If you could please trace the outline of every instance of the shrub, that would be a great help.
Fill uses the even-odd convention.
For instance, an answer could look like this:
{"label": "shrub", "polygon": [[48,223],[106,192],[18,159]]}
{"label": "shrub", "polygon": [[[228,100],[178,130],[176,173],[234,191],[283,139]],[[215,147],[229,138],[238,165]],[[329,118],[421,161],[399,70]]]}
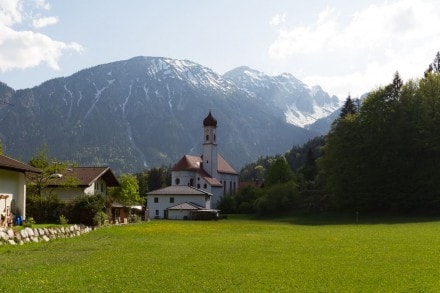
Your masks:
{"label": "shrub", "polygon": [[94,223],[96,226],[100,226],[105,224],[105,223],[108,219],[108,217],[106,213],[102,211],[98,211],[93,218]]}
{"label": "shrub", "polygon": [[67,225],[69,221],[68,220],[64,215],[60,215],[59,220],[59,224],[63,225]]}
{"label": "shrub", "polygon": [[24,223],[23,224],[24,227],[32,227],[35,223],[36,225],[36,223],[33,217],[27,217]]}

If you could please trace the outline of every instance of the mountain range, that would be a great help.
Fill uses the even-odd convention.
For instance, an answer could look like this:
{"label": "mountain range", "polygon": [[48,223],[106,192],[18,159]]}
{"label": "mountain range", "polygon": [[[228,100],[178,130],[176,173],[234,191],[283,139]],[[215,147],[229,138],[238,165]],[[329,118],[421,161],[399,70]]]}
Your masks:
{"label": "mountain range", "polygon": [[131,59],[109,63],[82,70],[70,76],[53,79],[29,89],[15,90],[0,81],[0,138],[5,154],[27,161],[39,150],[46,146],[48,155],[62,161],[73,161],[81,165],[109,165],[116,173],[127,172],[137,172],[147,168],[174,164],[183,154],[200,154],[202,141],[202,119],[211,111],[218,121],[217,138],[220,153],[238,170],[242,165],[262,156],[283,153],[294,145],[303,144],[309,139],[327,132],[332,121],[329,117],[336,114],[341,104],[339,99],[326,93],[318,86],[310,87],[290,74],[271,76],[247,67],[239,67],[221,75],[208,68],[190,61],[158,57],[136,57]]}

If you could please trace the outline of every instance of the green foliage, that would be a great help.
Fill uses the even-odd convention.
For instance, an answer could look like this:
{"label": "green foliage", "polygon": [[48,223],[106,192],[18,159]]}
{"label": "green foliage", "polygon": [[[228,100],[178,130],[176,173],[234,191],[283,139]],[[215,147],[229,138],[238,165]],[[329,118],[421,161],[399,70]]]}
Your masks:
{"label": "green foliage", "polygon": [[67,225],[69,221],[64,215],[60,215],[59,218],[59,224],[62,225]]}
{"label": "green foliage", "polygon": [[104,225],[107,220],[108,220],[108,216],[103,210],[99,211],[94,215],[93,220],[95,226],[100,226]]}
{"label": "green foliage", "polygon": [[163,167],[157,168],[153,168],[149,170],[148,179],[148,191],[152,191],[171,185],[171,172],[170,168],[162,166]]}
{"label": "green foliage", "polygon": [[341,109],[340,118],[344,118],[345,117],[348,115],[354,115],[358,113],[359,109],[360,102],[359,99],[352,100],[351,96],[348,96]]}
{"label": "green foliage", "polygon": [[270,187],[266,187],[263,195],[256,200],[255,205],[256,210],[261,214],[272,214],[291,210],[298,205],[299,201],[299,193],[297,185],[292,181],[274,185]]}
{"label": "green foliage", "polygon": [[418,211],[434,211],[440,209],[440,173],[435,170],[440,163],[440,131],[438,126],[440,122],[440,75],[432,73],[419,81],[413,81],[403,84],[397,72],[391,84],[372,92],[362,104],[359,113],[343,117],[337,120],[327,138],[323,156],[319,161],[320,170],[325,177],[326,185],[336,207],[344,209],[411,212]]}
{"label": "green foliage", "polygon": [[32,226],[36,224],[36,222],[33,217],[27,217],[23,224],[24,227],[34,227]]}
{"label": "green foliage", "polygon": [[118,179],[120,184],[120,187],[109,188],[109,196],[115,201],[122,204],[127,205],[132,205],[142,203],[142,199],[139,194],[139,186],[137,177],[133,175],[129,174],[121,174]]}
{"label": "green foliage", "polygon": [[83,224],[93,226],[101,222],[96,219],[96,214],[103,215],[99,212],[103,212],[105,208],[105,198],[101,195],[94,195],[92,196],[81,196],[77,197],[71,202],[67,203],[63,213],[70,221],[70,223]]}
{"label": "green foliage", "polygon": [[279,156],[276,160],[267,173],[265,179],[265,186],[272,186],[272,185],[285,183],[294,179],[294,175],[287,162],[287,161],[284,156]]}
{"label": "green foliage", "polygon": [[[43,172],[39,174],[31,173],[26,174],[27,178],[27,199],[26,203],[27,207],[27,214],[36,218],[38,222],[50,222],[54,223],[58,221],[60,211],[63,207],[63,203],[60,203],[54,190],[50,190],[48,186],[53,175],[58,173],[70,166],[74,164],[70,162],[59,162],[53,158],[49,158],[47,154],[47,146],[43,146],[43,148],[37,151],[35,155],[30,160],[28,164],[39,169]],[[65,175],[59,186],[66,188],[74,187],[78,185],[78,180],[79,179]]]}

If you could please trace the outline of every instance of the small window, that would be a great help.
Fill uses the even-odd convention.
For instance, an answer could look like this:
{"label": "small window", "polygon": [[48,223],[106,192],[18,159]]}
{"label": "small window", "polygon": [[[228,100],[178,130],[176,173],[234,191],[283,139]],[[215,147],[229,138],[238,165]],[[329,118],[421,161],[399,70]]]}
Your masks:
{"label": "small window", "polygon": [[158,216],[159,216],[159,210],[155,210],[155,215]]}
{"label": "small window", "polygon": [[191,178],[189,184],[189,186],[194,186],[194,179]]}
{"label": "small window", "polygon": [[204,190],[205,189],[207,188],[207,184],[205,183],[203,186]]}
{"label": "small window", "polygon": [[175,181],[175,185],[179,185],[180,183],[180,178],[176,178]]}
{"label": "small window", "polygon": [[216,135],[214,133],[214,142],[216,139]]}
{"label": "small window", "polygon": [[174,203],[174,197],[170,197],[170,203]]}
{"label": "small window", "polygon": [[154,199],[154,203],[158,203],[159,200],[158,197],[155,197]]}
{"label": "small window", "polygon": [[209,135],[206,135],[206,141],[209,141]]}
{"label": "small window", "polygon": [[200,184],[197,184],[197,188],[200,189]]}
{"label": "small window", "polygon": [[198,177],[197,180],[200,181],[200,177]]}

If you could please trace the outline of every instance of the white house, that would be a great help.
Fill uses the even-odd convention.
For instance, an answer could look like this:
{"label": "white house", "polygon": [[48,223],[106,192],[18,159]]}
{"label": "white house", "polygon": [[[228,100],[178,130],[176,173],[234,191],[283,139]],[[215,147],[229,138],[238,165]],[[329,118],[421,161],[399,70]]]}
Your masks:
{"label": "white house", "polygon": [[[178,209],[184,207],[187,211],[197,209],[196,206],[200,206],[206,209],[217,208],[220,199],[223,195],[235,193],[238,187],[238,172],[234,170],[231,166],[217,151],[217,139],[216,135],[217,121],[210,111],[208,115],[203,121],[203,152],[202,156],[185,155],[176,163],[172,169],[172,186],[156,191],[148,193],[148,206],[151,218],[169,218],[171,214],[175,215]],[[191,196],[199,196],[198,199],[182,197],[181,191],[190,192]],[[209,206],[202,200],[204,195],[210,195],[209,200]],[[179,198],[179,202],[169,202],[170,198]],[[187,202],[189,205],[179,205]],[[150,198],[157,198],[156,202]],[[195,203],[195,206],[190,205]]]}
{"label": "white house", "polygon": [[202,190],[189,186],[169,186],[164,188],[147,193],[147,205],[149,209],[149,217],[152,218],[177,219],[192,219],[191,213],[198,210],[210,210],[212,194]]}
{"label": "white house", "polygon": [[24,221],[26,213],[26,173],[42,173],[39,169],[33,167],[8,157],[0,154],[0,216],[1,214],[0,222],[0,226],[8,224],[12,219],[12,214],[21,217]]}
{"label": "white house", "polygon": [[107,195],[107,187],[116,187],[120,186],[118,180],[109,167],[70,167],[64,170],[63,170],[56,174],[53,174],[51,179],[46,188],[46,192],[56,192],[60,200],[66,201],[74,199],[76,197],[86,195],[93,195],[100,194],[104,196]]}

